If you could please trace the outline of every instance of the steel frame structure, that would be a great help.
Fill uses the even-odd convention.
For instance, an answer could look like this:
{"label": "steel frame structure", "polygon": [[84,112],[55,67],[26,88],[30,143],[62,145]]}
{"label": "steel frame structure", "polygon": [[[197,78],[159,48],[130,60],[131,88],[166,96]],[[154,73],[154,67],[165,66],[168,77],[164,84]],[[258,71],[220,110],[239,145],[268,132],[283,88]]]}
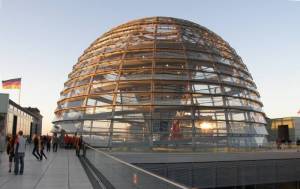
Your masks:
{"label": "steel frame structure", "polygon": [[262,104],[251,75],[242,60],[226,41],[208,29],[192,22],[180,19],[168,17],[152,17],[132,21],[114,28],[97,39],[89,46],[79,58],[68,78],[55,111],[56,117],[54,124],[70,131],[82,131],[85,140],[100,146],[114,147],[119,145],[152,147],[161,146],[167,147],[190,146],[196,148],[200,146],[260,146],[266,142],[265,115],[262,110]]}

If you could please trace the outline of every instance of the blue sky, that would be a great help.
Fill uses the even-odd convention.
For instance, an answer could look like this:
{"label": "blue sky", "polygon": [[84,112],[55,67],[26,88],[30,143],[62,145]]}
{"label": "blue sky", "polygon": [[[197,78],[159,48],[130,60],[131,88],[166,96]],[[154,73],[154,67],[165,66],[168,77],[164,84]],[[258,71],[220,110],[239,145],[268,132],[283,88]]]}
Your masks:
{"label": "blue sky", "polygon": [[[183,1],[167,0],[154,0],[150,1],[136,0],[118,1],[112,0],[106,1],[92,0],[0,0],[0,79],[3,80],[22,76],[22,87],[21,106],[37,106],[44,116],[44,133],[50,128],[57,100],[69,73],[84,49],[88,47],[90,43],[103,33],[113,27],[133,19],[151,16],[168,16],[181,18],[193,21],[210,29],[218,34],[231,44],[242,58],[249,69],[257,85],[264,104],[264,109],[268,117],[296,116],[300,106],[300,64],[299,60],[300,50],[300,1],[276,0],[187,0]],[[0,90],[0,92],[9,92],[13,100],[17,101],[17,91]]]}

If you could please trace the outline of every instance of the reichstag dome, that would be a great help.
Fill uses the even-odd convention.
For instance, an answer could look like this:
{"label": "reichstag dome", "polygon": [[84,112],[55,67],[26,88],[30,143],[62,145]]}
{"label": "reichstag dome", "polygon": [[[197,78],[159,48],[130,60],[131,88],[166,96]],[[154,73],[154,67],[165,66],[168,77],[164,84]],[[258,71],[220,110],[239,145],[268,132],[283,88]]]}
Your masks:
{"label": "reichstag dome", "polygon": [[124,146],[143,147],[196,148],[220,146],[229,147],[257,147],[266,144],[266,138],[268,134],[265,127],[266,122],[259,93],[251,75],[240,57],[230,45],[219,36],[206,28],[190,21],[168,17],[149,17],[128,22],[112,29],[95,40],[78,59],[66,81],[55,111],[56,117],[54,121],[55,127],[63,129],[67,132],[79,132],[85,141],[94,145],[110,148]]}

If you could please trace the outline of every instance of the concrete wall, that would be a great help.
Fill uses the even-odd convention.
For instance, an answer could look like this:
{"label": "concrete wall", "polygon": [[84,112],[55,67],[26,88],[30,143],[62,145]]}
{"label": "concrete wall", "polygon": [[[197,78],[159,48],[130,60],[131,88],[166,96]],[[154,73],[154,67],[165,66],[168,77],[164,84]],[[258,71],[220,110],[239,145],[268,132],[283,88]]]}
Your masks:
{"label": "concrete wall", "polygon": [[300,140],[300,117],[295,117],[294,120],[295,126],[295,130],[294,135],[295,133],[295,139],[297,140],[298,137]]}
{"label": "concrete wall", "polygon": [[225,187],[234,186],[251,185],[256,184],[277,183],[299,181],[300,179],[300,159],[291,159],[273,160],[268,160],[243,161],[221,162],[212,162],[190,163],[163,163],[149,164],[145,163],[139,164],[134,164],[157,174],[186,185],[190,187],[205,188]]}
{"label": "concrete wall", "polygon": [[9,96],[8,94],[4,94],[0,93],[0,152],[3,152],[5,149],[5,144],[6,128],[5,130],[6,124],[5,125],[6,120],[6,116],[8,109],[9,100]]}
{"label": "concrete wall", "polygon": [[9,95],[7,94],[0,93],[0,113],[7,113],[8,109],[9,99]]}

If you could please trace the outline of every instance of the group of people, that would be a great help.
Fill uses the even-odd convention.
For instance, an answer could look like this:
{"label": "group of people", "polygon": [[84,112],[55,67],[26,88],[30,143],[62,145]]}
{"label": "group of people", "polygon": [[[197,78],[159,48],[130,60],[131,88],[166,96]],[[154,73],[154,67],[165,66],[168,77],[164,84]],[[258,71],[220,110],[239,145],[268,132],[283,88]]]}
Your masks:
{"label": "group of people", "polygon": [[[285,147],[286,145],[289,149],[293,147],[292,146],[293,142],[291,140],[287,140],[279,138],[277,138],[276,141],[276,147],[278,150],[282,149],[282,145],[285,144]],[[296,142],[295,140],[295,145],[297,146],[297,150],[299,153],[300,149],[300,138],[297,138]]]}
{"label": "group of people", "polygon": [[[9,172],[12,172],[12,168],[13,162],[14,160],[14,174],[17,175],[19,174],[22,175],[24,171],[24,161],[26,146],[26,142],[28,141],[23,135],[23,131],[19,131],[17,135],[12,136],[8,137],[7,142],[7,146],[6,151],[9,157]],[[52,137],[48,136],[41,136],[35,135],[32,140],[33,144],[33,149],[32,153],[36,159],[40,161],[43,160],[43,156],[46,160],[48,158],[44,152],[45,146],[47,150],[47,152],[50,152],[51,147],[51,143],[53,148],[53,152],[57,152],[58,142],[59,141],[56,132]]]}
{"label": "group of people", "polygon": [[63,136],[63,141],[64,142],[60,143],[64,145],[64,148],[69,149],[75,148],[76,152],[76,155],[79,155],[80,147],[81,149],[82,142],[81,138],[77,136],[77,133],[74,134],[76,135],[70,136],[67,134]]}
{"label": "group of people", "polygon": [[33,147],[32,154],[38,161],[42,161],[44,157],[47,161],[47,157],[45,153],[44,154],[45,147],[47,152],[51,152],[51,144],[53,152],[57,152],[58,146],[59,145],[62,147],[76,149],[76,155],[79,155],[80,150],[81,146],[81,138],[77,136],[76,132],[74,136],[69,136],[62,133],[59,139],[56,132],[52,137],[47,135],[45,136],[34,135],[32,140],[27,140],[23,135],[23,131],[19,131],[17,135],[12,136],[7,138],[7,148],[6,150],[9,157],[9,172],[13,171],[12,170],[13,160],[14,162],[14,171],[15,175],[22,175],[24,171],[24,161],[26,146],[26,142],[33,143]]}
{"label": "group of people", "polygon": [[14,171],[15,175],[19,175],[18,174],[22,175],[24,170],[24,162],[25,152],[26,140],[24,136],[23,135],[23,131],[19,131],[17,135],[9,138],[7,146],[7,153],[9,156],[9,172],[11,172],[12,165],[13,159],[15,163],[14,167]]}
{"label": "group of people", "polygon": [[47,136],[40,136],[36,135],[34,136],[32,141],[33,143],[33,149],[32,153],[35,157],[38,160],[42,161],[44,156],[45,159],[47,159],[47,157],[44,152],[45,146],[46,146],[47,153],[48,152],[50,152],[51,146],[51,142],[53,147],[53,152],[57,152],[58,140],[56,132],[53,136],[54,137]]}
{"label": "group of people", "polygon": [[77,140],[79,139],[76,134],[72,136],[69,136],[67,133],[63,138],[63,143],[65,148],[68,149],[75,148],[78,142]]}

